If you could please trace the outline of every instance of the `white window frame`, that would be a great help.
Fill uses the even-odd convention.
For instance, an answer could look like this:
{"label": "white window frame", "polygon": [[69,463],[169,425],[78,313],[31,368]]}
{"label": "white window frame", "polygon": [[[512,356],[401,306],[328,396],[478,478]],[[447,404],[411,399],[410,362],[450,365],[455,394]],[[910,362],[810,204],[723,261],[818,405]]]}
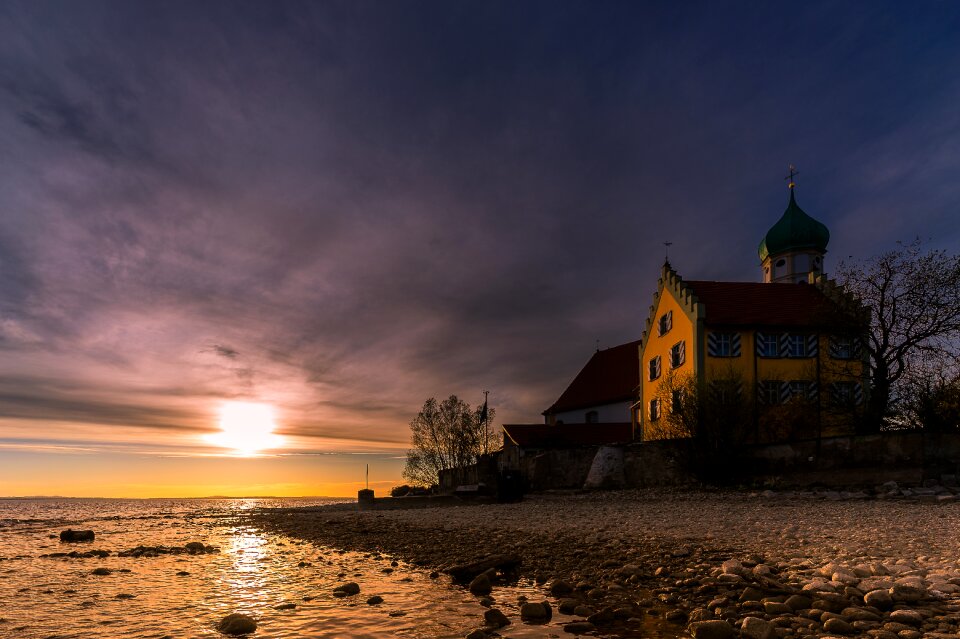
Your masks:
{"label": "white window frame", "polygon": [[672,310],[661,315],[658,321],[658,336],[662,336],[668,333],[672,328]]}
{"label": "white window frame", "polygon": [[670,350],[670,358],[671,368],[675,369],[681,367],[685,362],[685,341],[681,340],[672,346]]}
{"label": "white window frame", "polygon": [[661,356],[657,355],[648,361],[648,379],[651,381],[659,378],[662,373],[662,369]]}
{"label": "white window frame", "polygon": [[660,404],[660,399],[653,399],[649,401],[649,416],[651,423],[659,420],[661,415]]}

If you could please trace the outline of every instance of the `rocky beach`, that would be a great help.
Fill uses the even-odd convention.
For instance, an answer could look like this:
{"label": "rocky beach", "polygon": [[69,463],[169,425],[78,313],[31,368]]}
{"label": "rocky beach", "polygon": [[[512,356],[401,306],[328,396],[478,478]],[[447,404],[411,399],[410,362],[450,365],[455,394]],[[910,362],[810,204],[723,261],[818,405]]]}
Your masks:
{"label": "rocky beach", "polygon": [[[550,618],[555,610],[571,616],[562,626],[565,633],[611,636],[689,636],[705,639],[829,636],[886,639],[943,639],[960,636],[960,511],[957,488],[935,485],[907,488],[890,483],[870,491],[734,492],[661,489],[531,495],[521,503],[469,505],[455,507],[357,511],[342,507],[263,510],[251,515],[254,526],[318,545],[391,557],[421,567],[436,579],[451,580],[474,593],[487,612],[463,623],[469,637],[510,636],[515,629]],[[530,579],[542,587],[543,599],[526,596],[520,602],[498,600],[498,589],[519,579]]]}

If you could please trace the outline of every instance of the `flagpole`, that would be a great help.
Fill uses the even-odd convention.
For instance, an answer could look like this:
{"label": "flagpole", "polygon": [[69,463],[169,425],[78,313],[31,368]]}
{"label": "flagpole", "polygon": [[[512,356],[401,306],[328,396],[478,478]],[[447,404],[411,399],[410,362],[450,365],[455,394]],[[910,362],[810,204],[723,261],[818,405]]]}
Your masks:
{"label": "flagpole", "polygon": [[482,413],[484,420],[483,440],[484,446],[484,455],[488,455],[488,440],[489,424],[488,401],[489,390],[484,390],[483,392],[485,397],[484,406]]}

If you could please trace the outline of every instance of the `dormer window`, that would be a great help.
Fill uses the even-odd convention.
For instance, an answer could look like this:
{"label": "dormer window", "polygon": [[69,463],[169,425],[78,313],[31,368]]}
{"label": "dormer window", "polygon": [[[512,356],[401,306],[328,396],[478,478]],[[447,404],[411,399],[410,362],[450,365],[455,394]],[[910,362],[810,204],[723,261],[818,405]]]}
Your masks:
{"label": "dormer window", "polygon": [[662,336],[668,332],[672,329],[672,311],[668,311],[668,312],[660,316],[658,324],[658,335]]}

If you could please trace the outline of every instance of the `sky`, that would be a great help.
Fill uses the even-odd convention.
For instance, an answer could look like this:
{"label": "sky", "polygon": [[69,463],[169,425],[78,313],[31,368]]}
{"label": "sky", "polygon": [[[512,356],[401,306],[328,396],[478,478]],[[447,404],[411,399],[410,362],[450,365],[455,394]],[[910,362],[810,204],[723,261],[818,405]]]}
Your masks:
{"label": "sky", "polygon": [[[640,338],[668,241],[673,267],[689,279],[760,281],[756,246],[787,205],[786,166],[797,165],[797,202],[832,231],[825,269],[844,259],[863,259],[917,237],[954,253],[960,251],[960,108],[960,4],[949,2],[439,2],[64,2],[7,0],[0,5],[0,495],[149,496],[356,494],[369,463],[371,486],[380,493],[399,482],[411,421],[426,398],[456,395],[475,405],[488,395],[500,423],[537,422],[595,350]],[[243,458],[211,441],[226,402],[252,402],[270,407],[282,447]]]}

